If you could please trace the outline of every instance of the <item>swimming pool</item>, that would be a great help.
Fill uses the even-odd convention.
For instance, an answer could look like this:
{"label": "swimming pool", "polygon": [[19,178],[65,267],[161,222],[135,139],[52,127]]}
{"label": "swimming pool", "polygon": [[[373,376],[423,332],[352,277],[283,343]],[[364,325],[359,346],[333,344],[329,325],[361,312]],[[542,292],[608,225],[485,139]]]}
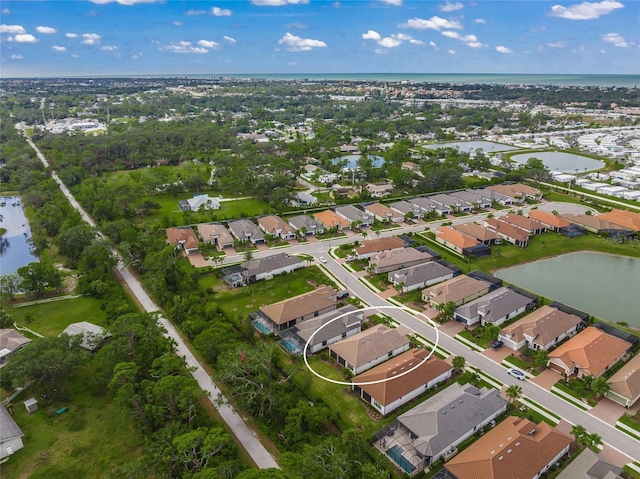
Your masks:
{"label": "swimming pool", "polygon": [[416,470],[416,466],[412,464],[402,455],[404,451],[402,447],[398,445],[394,445],[393,447],[386,451],[386,454],[408,474],[412,474]]}

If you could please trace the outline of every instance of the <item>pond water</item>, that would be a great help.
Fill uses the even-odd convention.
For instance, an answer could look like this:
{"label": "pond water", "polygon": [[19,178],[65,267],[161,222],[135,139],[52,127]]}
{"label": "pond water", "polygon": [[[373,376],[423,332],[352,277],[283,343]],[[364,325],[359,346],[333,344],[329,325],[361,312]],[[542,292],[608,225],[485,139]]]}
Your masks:
{"label": "pond water", "polygon": [[605,166],[605,162],[579,155],[562,152],[532,152],[530,153],[522,154],[511,156],[511,159],[520,163],[525,164],[529,158],[534,157],[540,159],[552,171],[558,171],[566,173],[576,173],[576,168],[580,174],[586,171],[598,170]]}
{"label": "pond water", "polygon": [[[357,163],[362,155],[347,155],[335,158],[331,160],[333,164],[337,164],[341,162],[346,160],[345,169],[353,169],[357,167]],[[372,155],[368,155],[372,160],[373,167],[378,168],[384,163],[384,158],[380,156]]]}
{"label": "pond water", "polygon": [[13,273],[17,271],[17,269],[30,263],[39,261],[38,257],[33,254],[31,246],[27,240],[31,237],[31,233],[28,221],[24,213],[20,198],[16,197],[0,197],[0,214],[2,217],[1,227],[7,230],[2,238],[8,243],[0,254],[0,276]]}
{"label": "pond water", "polygon": [[486,154],[501,151],[517,150],[519,148],[508,145],[505,145],[493,142],[485,141],[466,141],[462,142],[448,142],[435,144],[423,145],[424,148],[433,150],[441,148],[456,148],[463,152],[471,153],[476,151],[478,149],[482,149]]}
{"label": "pond water", "polygon": [[594,252],[576,252],[500,270],[495,273],[497,277],[515,285],[570,306],[599,318],[615,322],[626,322],[632,327],[640,329],[640,309],[638,305],[638,297],[640,293],[640,259]]}

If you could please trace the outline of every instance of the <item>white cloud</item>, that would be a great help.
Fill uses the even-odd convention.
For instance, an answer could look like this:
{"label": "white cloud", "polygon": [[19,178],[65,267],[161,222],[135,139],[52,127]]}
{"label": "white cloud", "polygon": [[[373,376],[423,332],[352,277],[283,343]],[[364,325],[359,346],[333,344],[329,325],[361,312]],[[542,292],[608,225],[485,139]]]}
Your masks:
{"label": "white cloud", "polygon": [[309,0],[251,0],[251,4],[258,6],[284,6],[290,4],[305,4],[309,3]]}
{"label": "white cloud", "polygon": [[402,6],[403,4],[403,0],[379,0],[379,1],[388,5],[397,6]]}
{"label": "white cloud", "polygon": [[12,54],[10,58],[13,60],[22,60],[23,58],[24,57],[20,54]]}
{"label": "white cloud", "polygon": [[371,30],[370,30],[366,33],[362,34],[362,38],[364,39],[368,39],[378,41],[382,38],[378,32]]}
{"label": "white cloud", "polygon": [[512,52],[509,48],[502,46],[496,46],[496,50],[497,52],[505,54],[512,53]]}
{"label": "white cloud", "polygon": [[399,40],[394,38],[388,37],[386,37],[381,39],[378,43],[380,45],[386,48],[393,48],[398,46],[402,44],[403,43]]}
{"label": "white cloud", "polygon": [[83,37],[82,43],[88,45],[95,45],[99,44],[101,40],[101,36],[97,34],[93,33],[84,33],[86,34],[82,34],[82,39]]}
{"label": "white cloud", "polygon": [[566,45],[562,42],[550,42],[546,44],[548,45],[547,46],[551,48],[565,48]]}
{"label": "white cloud", "polygon": [[210,41],[202,39],[197,42],[198,45],[205,48],[218,49],[222,46],[218,43],[214,41]]}
{"label": "white cloud", "polygon": [[175,26],[179,26],[177,27],[183,26],[183,22],[181,21],[174,21],[173,24]]}
{"label": "white cloud", "polygon": [[456,39],[462,41],[472,48],[477,48],[483,46],[477,39],[476,35],[464,35],[464,36],[457,32],[449,31],[442,31],[442,35],[452,39]]}
{"label": "white cloud", "polygon": [[424,45],[425,43],[423,41],[415,39],[414,40],[413,38],[408,41],[412,44],[419,45]]}
{"label": "white cloud", "polygon": [[223,36],[223,40],[224,40],[228,42],[233,44],[237,42],[236,41],[233,37],[227,36]]}
{"label": "white cloud", "polygon": [[432,47],[437,48],[437,44],[433,41],[430,41],[429,44]]}
{"label": "white cloud", "polygon": [[301,23],[293,22],[295,23],[289,23],[285,25],[286,28],[291,29],[300,30],[304,30],[308,29],[308,25]]}
{"label": "white cloud", "polygon": [[231,16],[233,12],[229,9],[225,9],[218,7],[212,7],[211,11],[212,15],[217,16]]}
{"label": "white cloud", "polygon": [[180,41],[180,42],[158,48],[163,51],[168,51],[179,54],[204,54],[210,52],[205,48],[192,46],[191,42],[187,41]]}
{"label": "white cloud", "polygon": [[163,0],[89,0],[96,4],[106,4],[114,2],[124,6],[131,6],[136,4],[149,3],[155,3]]}
{"label": "white cloud", "polygon": [[281,45],[285,45],[288,51],[293,52],[309,51],[315,48],[323,48],[327,46],[327,45],[324,41],[311,39],[304,39],[298,36],[290,34],[288,31],[277,43]]}
{"label": "white cloud", "polygon": [[456,55],[456,51],[452,49],[451,49],[447,51],[449,52],[448,53],[451,55]]}
{"label": "white cloud", "polygon": [[51,27],[43,26],[37,26],[36,29],[36,31],[42,34],[53,34],[57,33],[57,29]]}
{"label": "white cloud", "polygon": [[460,10],[464,8],[462,3],[458,2],[450,3],[452,2],[446,1],[445,4],[440,6],[439,9],[442,12],[449,12],[456,11]]}
{"label": "white cloud", "polygon": [[71,57],[74,58],[79,58],[79,55],[77,54],[72,54]]}
{"label": "white cloud", "polygon": [[55,51],[61,52],[66,51],[67,48],[64,46],[59,46],[55,45],[51,48]]}
{"label": "white cloud", "polygon": [[421,30],[432,29],[438,31],[444,28],[462,29],[460,22],[453,20],[447,20],[440,17],[434,16],[429,19],[414,18],[410,19],[405,23],[398,26],[405,28],[412,28]]}
{"label": "white cloud", "polygon": [[610,33],[603,35],[602,39],[604,42],[611,43],[615,46],[617,47],[624,48],[628,47],[629,45],[623,37],[617,33]]}
{"label": "white cloud", "polygon": [[555,5],[551,7],[550,15],[571,20],[585,20],[596,19],[611,12],[616,9],[624,8],[623,4],[617,1],[607,0],[600,2],[585,2],[567,7],[559,5]]}
{"label": "white cloud", "polygon": [[110,46],[106,45],[101,47],[101,50],[106,51],[113,51],[117,50],[117,46]]}
{"label": "white cloud", "polygon": [[390,52],[388,51],[380,48],[376,48],[374,51],[375,53],[380,55],[387,54]]}
{"label": "white cloud", "polygon": [[10,15],[11,12],[10,11],[8,8],[3,8],[0,12],[1,14],[6,15]]}
{"label": "white cloud", "polygon": [[7,25],[3,24],[1,25],[0,26],[0,33],[21,34],[27,33],[26,32],[26,30],[20,25]]}
{"label": "white cloud", "polygon": [[135,54],[130,57],[134,60],[136,60],[143,56],[143,53],[140,52],[140,53]]}
{"label": "white cloud", "polygon": [[205,15],[207,14],[206,10],[195,10],[191,9],[186,12],[186,15],[192,16]]}
{"label": "white cloud", "polygon": [[67,38],[77,38],[78,36],[78,34],[74,33],[66,33],[65,36]]}
{"label": "white cloud", "polygon": [[38,41],[36,37],[30,34],[17,34],[12,37],[8,37],[7,41],[14,41],[20,43],[34,43]]}
{"label": "white cloud", "polygon": [[482,18],[477,18],[476,20],[475,18],[475,23],[482,24],[486,24],[486,20],[485,20]]}

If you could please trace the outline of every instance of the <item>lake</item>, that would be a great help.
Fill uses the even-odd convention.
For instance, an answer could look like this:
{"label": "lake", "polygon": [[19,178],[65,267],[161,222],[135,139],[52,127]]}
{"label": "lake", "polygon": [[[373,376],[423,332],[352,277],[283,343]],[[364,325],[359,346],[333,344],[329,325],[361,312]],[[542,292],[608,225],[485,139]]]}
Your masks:
{"label": "lake", "polygon": [[640,293],[640,259],[594,252],[576,252],[500,270],[495,273],[497,277],[515,285],[568,305],[599,318],[614,322],[626,322],[632,327],[640,329],[640,310],[638,300]]}
{"label": "lake", "polygon": [[2,222],[0,225],[8,231],[2,237],[8,241],[8,245],[0,255],[0,276],[13,273],[17,271],[17,269],[30,263],[39,261],[38,257],[33,254],[31,246],[27,240],[31,237],[31,233],[28,221],[24,213],[20,198],[16,197],[0,197],[0,215],[2,215]]}
{"label": "lake", "polygon": [[[333,164],[337,164],[341,162],[346,160],[345,169],[356,169],[358,161],[362,155],[346,155],[340,157],[334,158],[331,160]],[[384,158],[380,156],[372,155],[368,155],[372,160],[373,167],[378,168],[384,163]]]}
{"label": "lake", "polygon": [[591,171],[600,169],[605,166],[605,162],[579,155],[562,152],[530,152],[532,153],[520,154],[511,156],[511,159],[521,164],[525,164],[529,158],[534,157],[540,159],[548,167],[550,171],[558,171],[566,173],[576,173],[576,168],[580,174],[586,171]]}
{"label": "lake", "polygon": [[471,153],[476,151],[477,149],[481,149],[487,154],[499,151],[505,151],[516,150],[519,148],[508,145],[505,145],[493,142],[485,141],[463,141],[459,142],[449,142],[425,145],[421,145],[423,148],[435,150],[441,148],[456,148],[463,152]]}

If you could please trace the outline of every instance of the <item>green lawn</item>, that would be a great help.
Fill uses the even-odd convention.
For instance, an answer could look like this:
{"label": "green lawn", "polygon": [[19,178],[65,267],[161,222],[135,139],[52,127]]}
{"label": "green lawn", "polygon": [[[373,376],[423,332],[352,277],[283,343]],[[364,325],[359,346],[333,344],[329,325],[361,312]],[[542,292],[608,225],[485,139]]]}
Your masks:
{"label": "green lawn", "polygon": [[[9,312],[17,324],[28,328],[45,336],[54,337],[58,335],[70,324],[82,321],[87,321],[102,326],[106,326],[106,315],[100,306],[102,302],[98,299],[87,297],[70,299],[10,309]],[[33,314],[33,320],[29,324],[25,320],[25,315]]]}

